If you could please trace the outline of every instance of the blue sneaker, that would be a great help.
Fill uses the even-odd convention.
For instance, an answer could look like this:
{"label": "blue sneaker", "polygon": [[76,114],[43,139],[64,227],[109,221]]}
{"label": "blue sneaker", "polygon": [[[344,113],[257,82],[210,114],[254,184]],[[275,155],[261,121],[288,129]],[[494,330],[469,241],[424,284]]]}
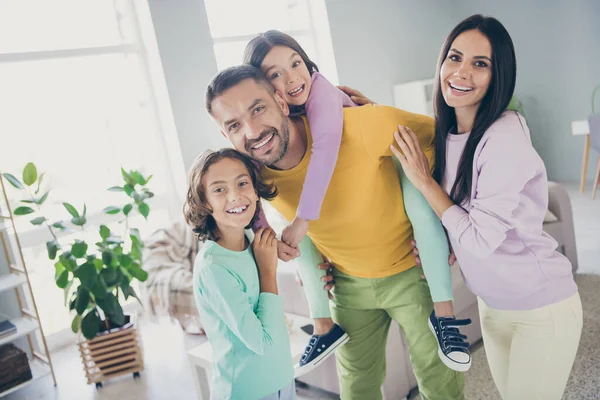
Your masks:
{"label": "blue sneaker", "polygon": [[298,364],[295,368],[295,376],[296,378],[309,372],[315,368],[323,361],[333,354],[334,350],[345,343],[349,340],[349,336],[338,324],[334,324],[333,328],[328,333],[321,335],[312,335]]}
{"label": "blue sneaker", "polygon": [[469,350],[470,344],[466,342],[467,336],[460,334],[458,327],[471,324],[471,319],[458,320],[454,317],[443,317],[437,318],[433,311],[428,320],[429,327],[436,338],[438,345],[438,354],[440,358],[446,366],[453,370],[461,372],[465,372],[471,367],[471,356]]}

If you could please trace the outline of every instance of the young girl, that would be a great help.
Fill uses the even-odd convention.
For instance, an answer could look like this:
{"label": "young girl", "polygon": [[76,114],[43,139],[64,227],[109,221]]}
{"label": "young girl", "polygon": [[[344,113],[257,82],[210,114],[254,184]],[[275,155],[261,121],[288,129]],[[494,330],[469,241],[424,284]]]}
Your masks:
{"label": "young girl", "polygon": [[281,299],[278,295],[276,276],[277,260],[277,240],[272,230],[264,228],[258,230],[251,245],[245,231],[256,218],[260,197],[271,200],[276,194],[276,190],[263,182],[256,167],[250,159],[232,149],[224,149],[214,152],[209,150],[197,158],[190,171],[187,198],[184,208],[185,219],[205,244],[195,260],[194,275],[194,291],[197,305],[205,323],[205,329],[213,349],[213,380],[211,399],[282,399],[291,400],[296,398],[290,345]]}
{"label": "young girl", "polygon": [[396,138],[400,151],[393,149],[408,177],[423,194],[445,226],[467,284],[478,297],[484,343],[491,373],[503,399],[561,399],[576,355],[582,327],[582,308],[570,261],[556,250],[558,243],[541,229],[548,204],[548,184],[544,164],[531,143],[529,130],[522,116],[506,109],[513,94],[516,78],[516,60],[512,40],[503,25],[493,18],[474,15],[461,22],[449,35],[442,49],[437,69],[435,96],[436,131],[436,152],[435,179],[431,177],[428,162],[411,129],[399,127]]}
{"label": "young girl", "polygon": [[[245,50],[244,62],[261,69],[277,91],[281,93],[296,114],[306,113],[313,137],[312,154],[295,219],[283,230],[282,241],[293,247],[299,246],[303,254],[310,251],[301,240],[307,233],[309,221],[318,219],[321,206],[335,167],[342,137],[343,119],[343,108],[356,105],[349,97],[326,80],[295,39],[281,32],[272,30],[261,34],[249,42]],[[464,336],[459,333],[457,327],[468,324],[470,320],[456,320],[453,314],[451,277],[447,262],[449,252],[445,234],[439,221],[425,200],[407,178],[401,180],[405,209],[413,225],[415,237],[423,245],[421,257],[435,306],[431,318],[435,324],[444,319],[444,331],[438,338],[439,349],[438,353],[446,365],[458,371],[466,371],[470,366],[470,356]],[[300,362],[299,368],[308,370],[332,353],[335,348],[346,341],[347,337],[341,328],[331,320],[328,297],[321,288],[320,279],[322,275],[314,266],[321,262],[319,254],[311,254],[309,258],[301,257],[299,272],[305,287],[312,317],[315,318],[315,333]]]}

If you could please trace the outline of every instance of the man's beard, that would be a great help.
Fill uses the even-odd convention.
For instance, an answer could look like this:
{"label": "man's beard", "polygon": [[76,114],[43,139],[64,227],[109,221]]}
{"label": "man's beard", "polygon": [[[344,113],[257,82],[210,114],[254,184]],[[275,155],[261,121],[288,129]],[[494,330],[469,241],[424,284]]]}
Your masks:
{"label": "man's beard", "polygon": [[[246,142],[245,150],[254,160],[263,165],[270,166],[282,160],[287,152],[289,143],[289,136],[290,132],[288,119],[284,117],[279,131],[275,128],[271,128],[264,130],[258,138],[254,140]],[[271,159],[261,159],[254,156],[252,147],[266,139],[266,138],[273,134],[272,140],[279,136],[279,143],[278,148],[272,148],[270,154],[265,154],[266,157],[274,157]]]}

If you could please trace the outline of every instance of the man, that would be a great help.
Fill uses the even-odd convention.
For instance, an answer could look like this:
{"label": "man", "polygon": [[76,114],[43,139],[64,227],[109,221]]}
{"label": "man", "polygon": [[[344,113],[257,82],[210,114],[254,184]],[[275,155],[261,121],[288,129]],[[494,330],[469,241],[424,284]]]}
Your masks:
{"label": "man", "polygon": [[[336,286],[334,290],[333,317],[349,334],[351,340],[337,351],[337,356],[343,399],[381,399],[381,388],[385,375],[385,349],[389,327],[392,319],[399,323],[405,333],[415,373],[423,399],[463,399],[464,376],[447,368],[438,358],[436,340],[426,323],[433,306],[428,287],[415,263],[411,247],[412,229],[402,205],[402,192],[390,149],[394,131],[399,124],[407,125],[418,134],[432,165],[434,124],[431,118],[409,113],[389,106],[369,106],[344,108],[343,138],[335,170],[322,206],[320,218],[310,223],[308,234],[318,249],[334,263]],[[206,94],[206,109],[237,150],[248,155],[263,165],[262,172],[264,178],[274,182],[280,192],[271,204],[289,220],[294,218],[310,157],[311,138],[310,129],[305,118],[288,118],[289,109],[281,94],[276,92],[260,71],[250,66],[238,66],[222,71],[211,81]]]}

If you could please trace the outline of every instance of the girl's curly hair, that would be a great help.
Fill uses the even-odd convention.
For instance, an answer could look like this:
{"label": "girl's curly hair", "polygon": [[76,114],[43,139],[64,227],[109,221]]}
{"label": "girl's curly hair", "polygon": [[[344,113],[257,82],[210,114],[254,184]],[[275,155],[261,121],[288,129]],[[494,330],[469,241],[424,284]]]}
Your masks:
{"label": "girl's curly hair", "polygon": [[[241,161],[247,169],[254,188],[258,196],[267,200],[271,200],[277,196],[277,190],[273,184],[267,184],[262,178],[258,166],[247,156],[231,148],[224,148],[216,151],[209,150],[203,153],[196,158],[189,172],[187,197],[183,209],[184,216],[187,223],[198,236],[198,239],[202,241],[209,240],[215,241],[219,240],[218,232],[218,228],[210,207],[206,198],[205,189],[202,182],[203,177],[207,172],[210,166],[225,158]],[[259,199],[255,213],[250,223],[246,228],[248,228],[257,220],[260,207],[260,201]]]}

